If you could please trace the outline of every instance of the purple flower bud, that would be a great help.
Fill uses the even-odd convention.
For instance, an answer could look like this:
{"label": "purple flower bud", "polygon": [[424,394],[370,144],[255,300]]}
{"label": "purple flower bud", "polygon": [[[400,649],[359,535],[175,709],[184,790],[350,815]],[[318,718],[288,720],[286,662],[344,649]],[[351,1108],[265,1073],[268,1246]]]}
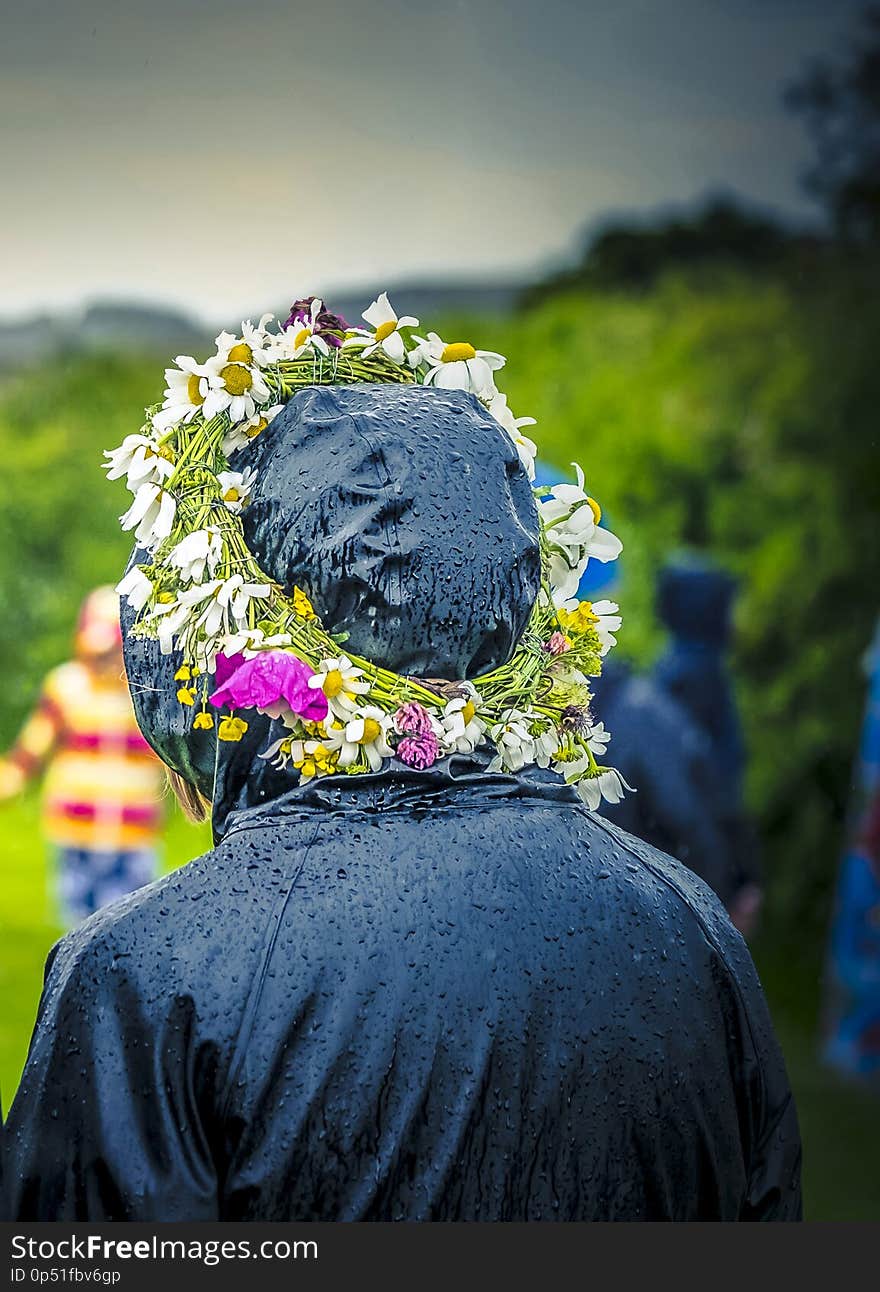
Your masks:
{"label": "purple flower bud", "polygon": [[425,708],[419,702],[411,701],[403,704],[399,707],[394,716],[394,725],[397,732],[403,735],[413,735],[432,734],[433,730],[430,716]]}
{"label": "purple flower bud", "polygon": [[330,346],[341,347],[343,335],[348,329],[348,324],[342,316],[323,309],[319,314],[316,321],[316,332],[324,338]]}
{"label": "purple flower bud", "polygon": [[432,766],[439,756],[440,747],[437,738],[431,730],[429,732],[406,736],[398,742],[396,751],[397,757],[406,765],[422,770]]}
{"label": "purple flower bud", "polygon": [[587,706],[572,704],[563,709],[561,717],[561,725],[563,730],[580,734],[585,734],[589,729],[591,722],[590,712]]}
{"label": "purple flower bud", "polygon": [[311,306],[316,297],[309,296],[297,300],[293,302],[290,308],[290,313],[283,325],[284,329],[309,321],[311,316]]}

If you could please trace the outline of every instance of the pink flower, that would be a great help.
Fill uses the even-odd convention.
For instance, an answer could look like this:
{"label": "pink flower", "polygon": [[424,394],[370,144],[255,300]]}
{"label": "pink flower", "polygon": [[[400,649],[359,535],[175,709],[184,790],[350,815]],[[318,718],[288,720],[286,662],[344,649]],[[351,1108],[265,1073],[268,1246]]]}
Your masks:
{"label": "pink flower", "polygon": [[394,725],[399,734],[412,735],[433,734],[433,730],[430,716],[425,708],[415,700],[403,704],[399,707],[394,716]]}
{"label": "pink flower", "polygon": [[435,734],[429,731],[406,736],[397,744],[396,752],[397,756],[403,763],[421,770],[428,768],[436,761],[439,755],[440,748],[438,740]]}
{"label": "pink flower", "polygon": [[246,659],[241,654],[226,658],[221,652],[216,659],[216,678],[219,685],[209,698],[211,704],[218,708],[255,708],[271,717],[299,716],[308,721],[322,721],[328,714],[328,702],[322,690],[309,689],[308,683],[315,671],[291,653],[280,650],[260,651],[254,658]]}
{"label": "pink flower", "polygon": [[244,654],[237,653],[228,657],[221,653],[217,653],[215,661],[215,681],[218,689],[246,662]]}
{"label": "pink flower", "polygon": [[571,649],[571,644],[567,637],[559,631],[555,631],[544,644],[544,650],[554,656],[560,656]]}

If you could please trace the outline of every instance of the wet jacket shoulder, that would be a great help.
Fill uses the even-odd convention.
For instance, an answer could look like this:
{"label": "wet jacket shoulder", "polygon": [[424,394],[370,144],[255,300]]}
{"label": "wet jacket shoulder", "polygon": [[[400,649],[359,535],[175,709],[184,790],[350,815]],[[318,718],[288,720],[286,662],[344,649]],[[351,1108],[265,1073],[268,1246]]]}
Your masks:
{"label": "wet jacket shoulder", "polygon": [[167,1219],[788,1219],[799,1215],[799,1140],[790,1092],[751,960],[713,895],[682,867],[546,790],[488,784],[455,799],[430,792],[361,806],[343,818],[296,807],[249,814],[214,852],[96,919],[60,945],[50,967],[39,1026],[7,1132],[8,1211],[20,1217]]}

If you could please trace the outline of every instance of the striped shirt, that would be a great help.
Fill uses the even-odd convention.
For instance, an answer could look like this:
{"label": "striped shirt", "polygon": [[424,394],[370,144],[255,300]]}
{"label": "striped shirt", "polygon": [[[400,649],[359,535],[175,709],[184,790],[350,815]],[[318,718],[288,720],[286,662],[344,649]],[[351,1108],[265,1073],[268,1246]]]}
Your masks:
{"label": "striped shirt", "polygon": [[104,675],[80,661],[70,661],[53,670],[47,677],[38,703],[7,760],[19,768],[24,779],[31,779],[45,767],[43,820],[46,837],[57,846],[106,851],[128,851],[151,845],[162,823],[162,766],[138,730],[124,678]]}

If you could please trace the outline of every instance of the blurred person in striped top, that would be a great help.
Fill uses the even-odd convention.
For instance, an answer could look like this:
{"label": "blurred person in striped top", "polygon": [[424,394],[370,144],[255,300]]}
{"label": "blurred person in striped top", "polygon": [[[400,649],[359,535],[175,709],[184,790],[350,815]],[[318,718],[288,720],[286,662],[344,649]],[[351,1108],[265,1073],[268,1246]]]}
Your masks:
{"label": "blurred person in striped top", "polygon": [[137,728],[124,672],[117,596],[111,587],[98,587],[86,597],[81,610],[74,641],[75,658],[53,669],[45,678],[38,701],[9,754],[0,760],[0,799],[12,798],[38,777],[43,776],[43,832],[57,856],[58,896],[65,920],[71,927],[115,899],[149,882],[157,873],[156,839],[162,823],[163,768]]}

